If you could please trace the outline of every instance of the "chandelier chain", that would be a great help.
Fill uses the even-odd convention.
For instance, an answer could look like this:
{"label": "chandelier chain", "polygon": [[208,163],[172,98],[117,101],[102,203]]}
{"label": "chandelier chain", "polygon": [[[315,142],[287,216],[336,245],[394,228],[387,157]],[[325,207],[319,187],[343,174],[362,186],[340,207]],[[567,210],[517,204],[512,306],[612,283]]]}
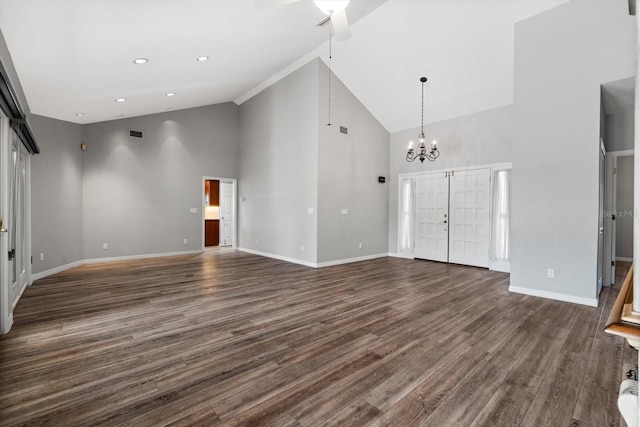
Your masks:
{"label": "chandelier chain", "polygon": [[330,32],[329,34],[329,65],[328,86],[329,86],[328,93],[328,122],[327,126],[331,126],[331,80],[332,50],[332,37]]}
{"label": "chandelier chain", "polygon": [[422,85],[422,101],[421,106],[422,104],[421,115],[421,134],[424,135],[424,81],[421,81]]}
{"label": "chandelier chain", "polygon": [[420,133],[418,136],[418,144],[417,148],[413,149],[413,142],[410,142],[408,151],[406,155],[406,160],[409,162],[419,159],[422,164],[425,159],[433,162],[439,157],[440,153],[437,147],[437,144],[435,140],[432,142],[429,149],[425,143],[424,124],[424,84],[428,79],[425,77],[421,77],[420,80],[422,84],[421,113],[421,126]]}

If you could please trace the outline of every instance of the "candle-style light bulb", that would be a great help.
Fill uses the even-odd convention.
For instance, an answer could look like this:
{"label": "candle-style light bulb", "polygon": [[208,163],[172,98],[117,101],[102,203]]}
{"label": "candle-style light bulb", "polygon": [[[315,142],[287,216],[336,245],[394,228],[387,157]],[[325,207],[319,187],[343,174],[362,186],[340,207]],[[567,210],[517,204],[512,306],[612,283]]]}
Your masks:
{"label": "candle-style light bulb", "polygon": [[409,143],[408,149],[410,150],[413,149],[413,143],[412,139]]}
{"label": "candle-style light bulb", "polygon": [[436,148],[437,146],[437,141],[435,140],[433,140],[432,145],[433,148]]}

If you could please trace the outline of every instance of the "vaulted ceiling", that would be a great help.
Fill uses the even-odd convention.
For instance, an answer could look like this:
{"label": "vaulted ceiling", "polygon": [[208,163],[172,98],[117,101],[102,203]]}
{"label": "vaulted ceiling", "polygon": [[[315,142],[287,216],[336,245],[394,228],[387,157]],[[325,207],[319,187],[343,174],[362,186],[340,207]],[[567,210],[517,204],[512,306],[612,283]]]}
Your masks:
{"label": "vaulted ceiling", "polygon": [[[328,28],[315,25],[325,17],[310,0],[304,0],[278,8],[257,9],[253,0],[0,0],[0,28],[5,38],[32,113],[77,123],[89,123],[231,101],[242,102],[295,66],[317,56],[328,60]],[[391,133],[419,125],[420,76],[428,76],[425,94],[425,121],[432,122],[513,103],[514,23],[561,4],[568,0],[351,0],[347,10],[351,25],[352,38],[343,42],[334,42],[332,67],[335,73]],[[148,58],[147,64],[133,64],[135,58]],[[196,61],[200,56],[209,56],[208,61]],[[126,98],[126,102],[114,102],[119,98]]]}

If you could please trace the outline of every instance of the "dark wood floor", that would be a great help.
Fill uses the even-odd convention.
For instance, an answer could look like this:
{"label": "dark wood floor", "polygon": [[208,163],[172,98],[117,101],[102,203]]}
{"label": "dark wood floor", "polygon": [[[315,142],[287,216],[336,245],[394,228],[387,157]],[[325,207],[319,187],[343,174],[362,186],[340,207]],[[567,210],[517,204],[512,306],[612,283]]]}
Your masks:
{"label": "dark wood floor", "polygon": [[508,275],[480,269],[420,261],[388,258],[317,270],[238,252],[229,252],[78,267],[40,280],[28,289],[16,310],[13,331],[0,339],[0,424],[69,426],[108,425],[153,426],[169,425],[378,426],[607,426],[621,423],[616,407],[617,389],[625,371],[635,365],[635,354],[620,340],[601,332],[618,287],[604,288],[598,309],[508,293]]}

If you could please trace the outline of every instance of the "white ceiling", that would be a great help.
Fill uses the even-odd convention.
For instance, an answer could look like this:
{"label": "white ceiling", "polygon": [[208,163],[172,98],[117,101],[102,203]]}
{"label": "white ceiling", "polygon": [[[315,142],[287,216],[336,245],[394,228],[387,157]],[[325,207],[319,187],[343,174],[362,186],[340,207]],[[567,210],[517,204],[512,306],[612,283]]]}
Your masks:
{"label": "white ceiling", "polygon": [[[328,29],[315,26],[325,16],[308,0],[275,9],[260,10],[249,0],[0,0],[0,28],[5,38],[32,113],[78,123],[89,123],[185,108],[231,101],[241,102],[283,74],[282,69],[290,70],[316,56],[326,60]],[[338,76],[387,129],[392,132],[418,126],[420,117],[420,76],[428,76],[425,94],[425,122],[432,122],[508,104],[513,101],[513,47],[514,23],[568,0],[352,0],[347,10],[352,26],[352,39],[334,44],[333,69]],[[135,65],[132,60],[138,57],[149,58],[148,64]],[[210,55],[210,61],[196,62],[196,57]],[[123,103],[113,102],[121,96],[129,100]],[[176,92],[174,97],[165,97],[167,92]]]}

